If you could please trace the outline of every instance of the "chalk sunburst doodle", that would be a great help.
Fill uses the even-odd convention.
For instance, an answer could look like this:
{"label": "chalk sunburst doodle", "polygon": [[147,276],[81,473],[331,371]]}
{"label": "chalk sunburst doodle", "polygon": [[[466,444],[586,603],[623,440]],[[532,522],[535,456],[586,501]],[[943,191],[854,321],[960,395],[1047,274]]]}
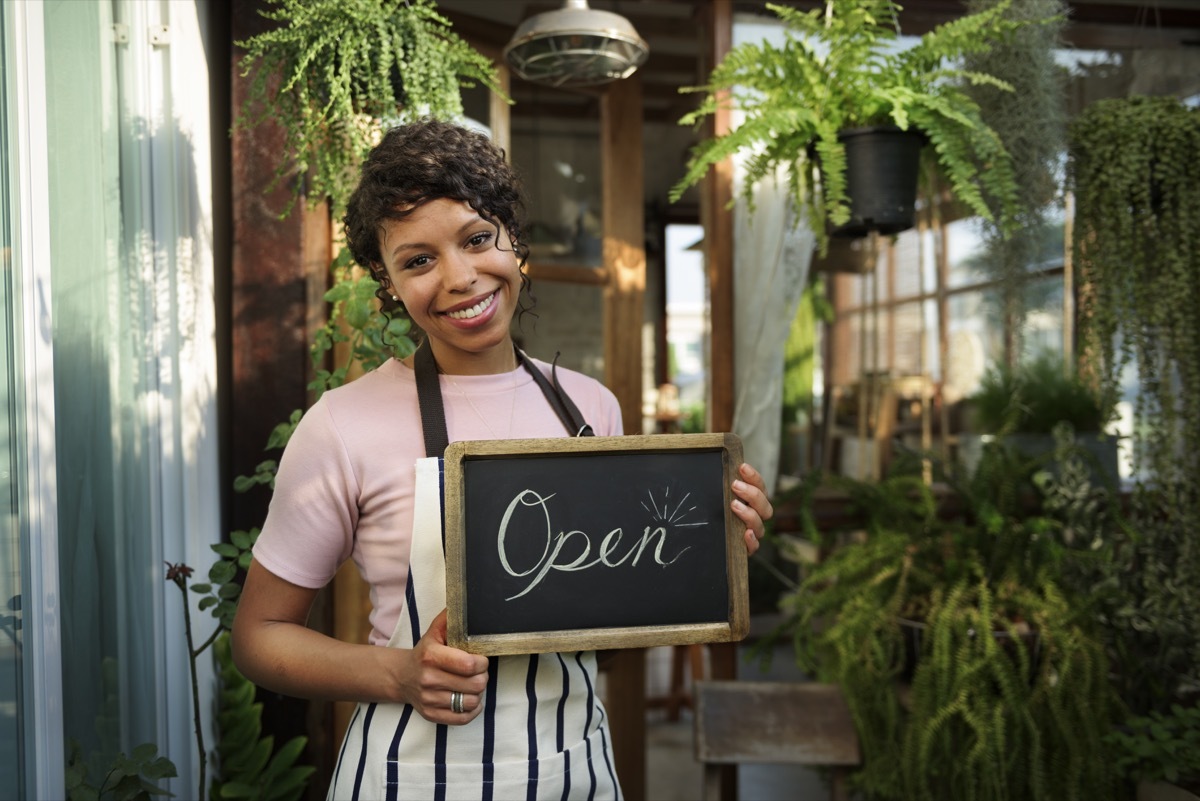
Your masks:
{"label": "chalk sunburst doodle", "polygon": [[670,498],[670,486],[666,486],[660,498],[656,499],[653,492],[648,489],[647,494],[650,506],[642,501],[642,506],[652,515],[654,519],[668,525],[679,527],[695,527],[708,525],[708,521],[694,522],[686,522],[688,514],[697,509],[695,504],[688,506],[687,502],[691,495],[690,491],[686,493],[676,502]]}

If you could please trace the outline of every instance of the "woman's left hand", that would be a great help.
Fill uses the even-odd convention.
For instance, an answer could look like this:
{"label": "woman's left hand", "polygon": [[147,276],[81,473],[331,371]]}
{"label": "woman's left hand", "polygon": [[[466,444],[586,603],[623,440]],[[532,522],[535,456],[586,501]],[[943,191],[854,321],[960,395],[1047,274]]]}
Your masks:
{"label": "woman's left hand", "polygon": [[731,505],[732,510],[746,525],[745,538],[748,554],[752,555],[758,550],[761,540],[765,533],[765,522],[773,517],[773,507],[768,497],[762,475],[750,465],[743,463],[738,470],[739,478],[733,482],[732,487],[735,497]]}

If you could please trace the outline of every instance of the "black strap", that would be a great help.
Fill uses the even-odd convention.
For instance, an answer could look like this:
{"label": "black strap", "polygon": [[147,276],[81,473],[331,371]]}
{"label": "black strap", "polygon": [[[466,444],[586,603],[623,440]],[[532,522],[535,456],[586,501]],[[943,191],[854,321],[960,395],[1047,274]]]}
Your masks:
{"label": "black strap", "polygon": [[414,358],[414,369],[416,376],[418,396],[426,455],[442,457],[448,445],[448,439],[443,402],[439,383],[437,365],[430,345],[427,342],[417,349]]}
{"label": "black strap", "polygon": [[560,353],[556,353],[555,359],[551,366],[551,376],[553,380],[553,387],[541,371],[523,351],[517,348],[517,355],[522,364],[531,374],[570,435],[574,437],[587,436],[595,436],[592,428],[583,418],[577,407],[559,384],[556,375],[556,366]]}
{"label": "black strap", "polygon": [[[437,365],[431,348],[426,341],[415,353],[414,366],[426,456],[442,456],[449,444]],[[587,424],[577,407],[558,383],[556,372],[557,352],[551,371],[553,385],[524,352],[516,348],[516,354],[520,363],[533,377],[570,436],[595,436],[591,426]]]}

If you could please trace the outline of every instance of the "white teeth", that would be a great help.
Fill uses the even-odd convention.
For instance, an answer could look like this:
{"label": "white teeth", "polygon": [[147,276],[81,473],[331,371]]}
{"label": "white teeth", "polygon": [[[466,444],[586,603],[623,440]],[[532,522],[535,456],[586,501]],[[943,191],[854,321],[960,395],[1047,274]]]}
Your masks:
{"label": "white teeth", "polygon": [[447,313],[447,315],[453,319],[470,319],[476,317],[492,305],[496,296],[494,293],[483,300],[474,306],[464,310],[456,311]]}

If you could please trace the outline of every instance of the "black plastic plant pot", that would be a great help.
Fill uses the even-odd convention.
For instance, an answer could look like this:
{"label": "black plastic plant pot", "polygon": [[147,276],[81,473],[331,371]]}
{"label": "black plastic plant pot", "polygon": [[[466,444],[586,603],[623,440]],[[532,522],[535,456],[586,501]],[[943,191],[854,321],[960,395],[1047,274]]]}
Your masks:
{"label": "black plastic plant pot", "polygon": [[848,223],[833,230],[831,234],[836,237],[855,238],[865,236],[873,231],[887,235],[898,233],[913,227],[914,223],[920,152],[925,140],[921,133],[892,126],[877,126],[841,131],[838,136],[845,148],[847,165],[846,184],[850,204],[851,218]]}

